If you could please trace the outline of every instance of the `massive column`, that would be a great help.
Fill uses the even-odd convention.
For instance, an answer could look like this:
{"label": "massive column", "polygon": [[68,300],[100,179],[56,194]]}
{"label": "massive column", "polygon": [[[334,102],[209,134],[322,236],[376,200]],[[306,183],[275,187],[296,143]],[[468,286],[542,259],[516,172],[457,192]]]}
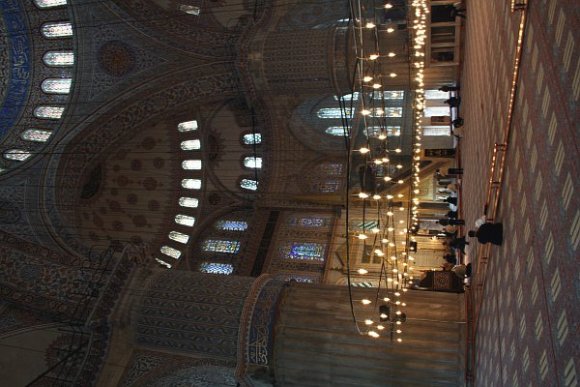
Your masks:
{"label": "massive column", "polygon": [[[407,321],[401,325],[403,342],[391,341],[389,336],[376,339],[358,331],[351,315],[347,287],[295,284],[287,289],[281,302],[280,313],[275,330],[274,371],[277,384],[285,386],[319,386],[323,385],[362,386],[454,386],[462,384],[463,351],[462,345],[465,341],[462,294],[410,291],[405,294]],[[367,313],[357,312],[358,325],[364,327],[364,319],[369,318],[377,320],[378,312],[369,305]],[[376,289],[354,289],[357,299],[367,298],[375,300]]]}
{"label": "massive column", "polygon": [[[189,272],[140,269],[134,273],[129,289],[113,316],[113,340],[104,371],[100,378],[100,386],[112,382],[127,383],[127,375],[134,373],[133,357],[136,350],[170,354],[191,368],[177,367],[172,372],[192,376],[201,359],[212,360],[211,366],[219,365],[227,380],[238,380],[243,385],[252,385],[257,378],[266,385],[293,386],[317,386],[334,384],[360,386],[393,385],[418,386],[454,386],[460,384],[463,359],[464,328],[461,303],[462,296],[457,294],[411,291],[405,295],[407,320],[402,326],[404,339],[402,343],[392,342],[389,337],[376,339],[358,331],[351,317],[347,287],[282,282],[267,274],[257,278],[220,276]],[[140,379],[153,384],[167,379],[171,372],[162,375],[153,373]],[[357,297],[374,299],[375,289],[356,289]],[[357,314],[361,321],[370,316],[371,307],[367,314]]]}

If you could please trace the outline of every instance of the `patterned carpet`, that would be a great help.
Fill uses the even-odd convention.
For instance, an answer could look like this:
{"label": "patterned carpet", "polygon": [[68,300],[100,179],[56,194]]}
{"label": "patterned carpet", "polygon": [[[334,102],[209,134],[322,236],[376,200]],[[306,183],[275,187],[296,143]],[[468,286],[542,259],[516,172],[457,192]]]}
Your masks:
{"label": "patterned carpet", "polygon": [[[580,214],[578,190],[578,123],[577,103],[580,92],[580,64],[578,60],[579,2],[572,0],[529,0],[520,75],[499,206],[496,219],[504,223],[504,245],[492,248],[480,298],[473,303],[480,306],[479,318],[475,325],[474,363],[472,368],[475,386],[576,386],[580,384],[580,356],[578,335],[580,286],[578,273],[580,236]],[[510,12],[510,0],[468,0],[465,27],[465,46],[462,79],[462,115],[465,119],[465,134],[461,142],[462,163],[465,170],[463,182],[463,214],[469,226],[483,213],[493,143],[502,142],[506,127],[509,96],[513,74],[513,64],[520,14]],[[477,261],[477,246],[470,246],[470,260]],[[475,267],[475,283],[484,270]]]}

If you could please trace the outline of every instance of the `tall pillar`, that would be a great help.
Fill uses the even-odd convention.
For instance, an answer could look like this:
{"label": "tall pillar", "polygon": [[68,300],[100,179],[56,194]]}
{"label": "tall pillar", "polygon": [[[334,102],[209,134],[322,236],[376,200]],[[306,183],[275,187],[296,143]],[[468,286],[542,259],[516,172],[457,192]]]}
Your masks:
{"label": "tall pillar", "polygon": [[[409,291],[405,295],[407,321],[401,326],[403,342],[391,341],[389,337],[376,339],[358,331],[352,319],[347,288],[332,286],[315,286],[304,284],[295,284],[286,290],[281,302],[280,315],[275,328],[274,370],[277,386],[319,386],[323,385],[364,386],[454,386],[462,384],[463,351],[461,346],[465,341],[465,327],[462,315],[462,294]],[[354,289],[357,299],[367,298],[374,301],[377,289]],[[377,321],[377,310],[372,313],[358,312],[359,326],[364,326],[363,319],[372,318]]]}

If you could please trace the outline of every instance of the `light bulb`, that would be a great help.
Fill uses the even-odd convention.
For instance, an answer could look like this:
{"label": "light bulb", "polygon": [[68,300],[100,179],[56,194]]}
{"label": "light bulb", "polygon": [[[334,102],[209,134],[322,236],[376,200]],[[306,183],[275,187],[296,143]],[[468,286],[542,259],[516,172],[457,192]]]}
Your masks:
{"label": "light bulb", "polygon": [[397,338],[397,342],[402,342],[402,339],[401,338]]}
{"label": "light bulb", "polygon": [[395,31],[394,28],[390,27],[386,29],[387,33],[391,33]]}
{"label": "light bulb", "polygon": [[363,268],[361,268],[357,270],[358,273],[362,275],[369,273],[367,272],[369,271]]}
{"label": "light bulb", "polygon": [[372,232],[376,234],[378,234],[380,231],[380,229],[376,227],[375,227],[371,229]]}
{"label": "light bulb", "polygon": [[375,54],[371,54],[369,57],[370,60],[375,60],[379,58],[379,55]]}
{"label": "light bulb", "polygon": [[362,109],[364,110],[361,110],[361,114],[364,116],[369,115],[371,113],[370,110],[366,109]]}
{"label": "light bulb", "polygon": [[369,319],[367,319],[364,321],[366,325],[372,325],[373,323],[373,321]]}
{"label": "light bulb", "polygon": [[383,330],[384,328],[384,326],[382,325],[377,325],[377,329],[379,330]]}
{"label": "light bulb", "polygon": [[371,304],[371,301],[367,299],[362,299],[361,302],[363,305],[367,305]]}
{"label": "light bulb", "polygon": [[364,82],[370,82],[373,78],[374,77],[368,76],[364,76],[363,79]]}
{"label": "light bulb", "polygon": [[393,5],[390,3],[386,3],[384,6],[385,9],[389,9],[393,8]]}
{"label": "light bulb", "polygon": [[393,195],[389,194],[385,196],[387,197],[386,198],[390,200],[394,198]]}
{"label": "light bulb", "polygon": [[384,177],[384,180],[387,181],[387,182],[392,180],[392,178],[388,176]]}
{"label": "light bulb", "polygon": [[369,195],[367,193],[361,192],[358,194],[359,198],[364,199],[369,197]]}
{"label": "light bulb", "polygon": [[386,297],[383,299],[385,302],[389,302],[390,300],[390,298]]}
{"label": "light bulb", "polygon": [[380,200],[381,198],[381,196],[377,194],[375,194],[374,196],[373,194],[373,199],[376,200]]}
{"label": "light bulb", "polygon": [[397,74],[392,72],[393,73],[391,73],[388,75],[392,78],[397,77]]}
{"label": "light bulb", "polygon": [[388,55],[388,57],[394,57],[397,55],[393,52],[389,52]]}
{"label": "light bulb", "polygon": [[381,336],[377,333],[378,332],[373,331],[369,331],[368,334],[370,336],[374,338],[377,338]]}
{"label": "light bulb", "polygon": [[366,24],[366,28],[374,28],[375,26],[376,25],[372,22],[367,22]]}
{"label": "light bulb", "polygon": [[359,152],[363,154],[367,154],[366,153],[370,152],[370,149],[366,148],[367,147],[363,147],[359,149]]}
{"label": "light bulb", "polygon": [[401,153],[403,151],[399,148],[395,148],[397,149],[393,150],[397,153]]}
{"label": "light bulb", "polygon": [[377,83],[375,83],[371,86],[375,89],[379,89],[381,86],[381,84]]}
{"label": "light bulb", "polygon": [[397,328],[396,333],[400,334],[401,332],[402,334],[402,330],[398,329]]}
{"label": "light bulb", "polygon": [[368,237],[367,235],[363,234],[359,234],[358,237],[358,239],[363,240],[367,239]]}

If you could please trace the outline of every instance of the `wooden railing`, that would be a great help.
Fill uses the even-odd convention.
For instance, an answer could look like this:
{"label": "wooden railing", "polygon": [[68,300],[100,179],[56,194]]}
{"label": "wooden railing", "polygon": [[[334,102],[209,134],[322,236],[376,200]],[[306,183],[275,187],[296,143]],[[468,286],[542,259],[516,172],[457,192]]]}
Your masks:
{"label": "wooden railing", "polygon": [[[509,146],[509,140],[513,124],[513,115],[516,95],[518,90],[517,85],[519,80],[521,59],[523,50],[523,42],[525,34],[527,15],[527,0],[511,0],[511,13],[520,12],[520,18],[511,87],[508,105],[506,125],[503,131],[503,140],[499,143],[495,143],[492,150],[484,211],[487,221],[495,221],[500,200],[507,153]],[[487,275],[488,262],[491,256],[491,244],[479,244],[476,260],[473,264],[476,272],[472,278],[472,285],[466,292],[467,337],[465,361],[466,385],[474,385],[475,377],[475,351],[478,322],[484,295]]]}

